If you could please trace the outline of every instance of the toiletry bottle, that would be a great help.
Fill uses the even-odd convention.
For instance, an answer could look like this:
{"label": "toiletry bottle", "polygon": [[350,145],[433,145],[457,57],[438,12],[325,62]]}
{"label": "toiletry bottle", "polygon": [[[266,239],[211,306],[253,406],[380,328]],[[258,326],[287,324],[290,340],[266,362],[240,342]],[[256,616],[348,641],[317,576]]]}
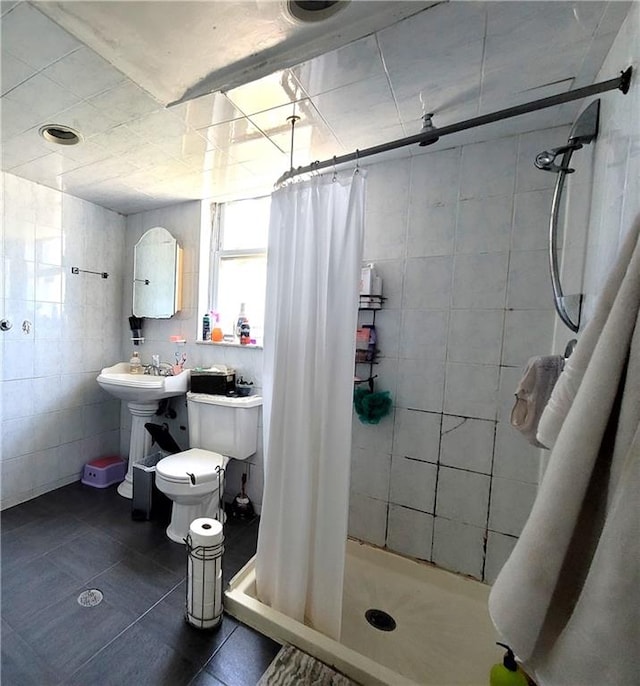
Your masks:
{"label": "toiletry bottle", "polygon": [[206,313],[203,317],[203,327],[202,340],[207,341],[210,337],[210,320],[209,313]]}
{"label": "toiletry bottle", "polygon": [[239,340],[241,337],[241,326],[247,319],[245,311],[245,303],[241,303],[240,310],[236,323],[235,332],[236,338]]}
{"label": "toiletry bottle", "polygon": [[377,335],[375,325],[371,324],[366,326],[369,330],[369,337],[366,356],[367,361],[371,362],[375,361],[376,356],[377,352]]}
{"label": "toiletry bottle", "polygon": [[138,351],[134,351],[130,360],[130,370],[129,370],[131,374],[138,374],[142,373],[142,366]]}
{"label": "toiletry bottle", "polygon": [[240,342],[242,345],[246,345],[250,343],[250,326],[248,321],[245,317],[245,319],[241,325],[240,330]]}
{"label": "toiletry bottle", "polygon": [[513,652],[508,646],[502,643],[496,643],[507,649],[502,662],[492,666],[490,673],[490,686],[528,686],[528,679],[517,663]]}
{"label": "toiletry bottle", "polygon": [[215,342],[221,342],[223,339],[223,331],[219,323],[219,314],[212,311],[213,327],[211,333],[211,340]]}

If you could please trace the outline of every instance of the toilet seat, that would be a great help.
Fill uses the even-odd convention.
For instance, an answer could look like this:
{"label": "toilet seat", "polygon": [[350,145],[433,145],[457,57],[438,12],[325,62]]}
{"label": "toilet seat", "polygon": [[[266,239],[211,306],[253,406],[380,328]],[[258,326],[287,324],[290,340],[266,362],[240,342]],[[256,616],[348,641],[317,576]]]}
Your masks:
{"label": "toilet seat", "polygon": [[202,485],[210,482],[215,489],[219,478],[219,470],[224,468],[228,460],[223,456],[215,452],[201,449],[193,448],[164,458],[157,463],[156,472],[164,481],[180,484]]}

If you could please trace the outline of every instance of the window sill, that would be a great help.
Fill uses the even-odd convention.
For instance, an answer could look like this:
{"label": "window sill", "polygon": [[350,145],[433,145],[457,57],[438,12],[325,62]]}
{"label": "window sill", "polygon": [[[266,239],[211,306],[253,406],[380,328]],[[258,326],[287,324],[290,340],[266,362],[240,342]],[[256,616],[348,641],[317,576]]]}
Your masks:
{"label": "window sill", "polygon": [[227,347],[245,349],[257,349],[262,350],[264,346],[256,344],[242,344],[235,342],[227,342],[223,341],[219,342],[199,340],[195,342],[198,345],[208,346]]}

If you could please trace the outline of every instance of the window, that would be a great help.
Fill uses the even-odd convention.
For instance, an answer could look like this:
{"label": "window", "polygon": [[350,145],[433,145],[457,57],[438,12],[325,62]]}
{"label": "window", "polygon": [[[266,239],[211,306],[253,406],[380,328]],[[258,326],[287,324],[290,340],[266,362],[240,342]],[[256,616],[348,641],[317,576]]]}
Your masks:
{"label": "window", "polygon": [[251,338],[261,344],[263,339],[268,231],[270,203],[270,196],[217,204],[214,211],[214,224],[212,246],[212,268],[211,295],[212,309],[220,315],[219,323],[225,335],[233,335],[242,303],[251,329]]}

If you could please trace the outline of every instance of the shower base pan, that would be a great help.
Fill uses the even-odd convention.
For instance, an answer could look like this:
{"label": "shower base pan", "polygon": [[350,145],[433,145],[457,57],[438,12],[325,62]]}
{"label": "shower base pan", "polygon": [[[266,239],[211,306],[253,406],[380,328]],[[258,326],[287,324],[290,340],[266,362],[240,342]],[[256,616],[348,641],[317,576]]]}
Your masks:
{"label": "shower base pan", "polygon": [[[225,609],[236,618],[279,642],[292,644],[362,684],[402,686],[486,686],[491,665],[501,660],[502,650],[494,644],[498,639],[487,611],[489,587],[473,579],[445,571],[426,563],[419,563],[350,539],[347,544],[341,641],[337,642],[265,605],[256,598],[254,558],[232,579],[225,594]],[[382,610],[383,614],[372,613],[368,610]]]}

